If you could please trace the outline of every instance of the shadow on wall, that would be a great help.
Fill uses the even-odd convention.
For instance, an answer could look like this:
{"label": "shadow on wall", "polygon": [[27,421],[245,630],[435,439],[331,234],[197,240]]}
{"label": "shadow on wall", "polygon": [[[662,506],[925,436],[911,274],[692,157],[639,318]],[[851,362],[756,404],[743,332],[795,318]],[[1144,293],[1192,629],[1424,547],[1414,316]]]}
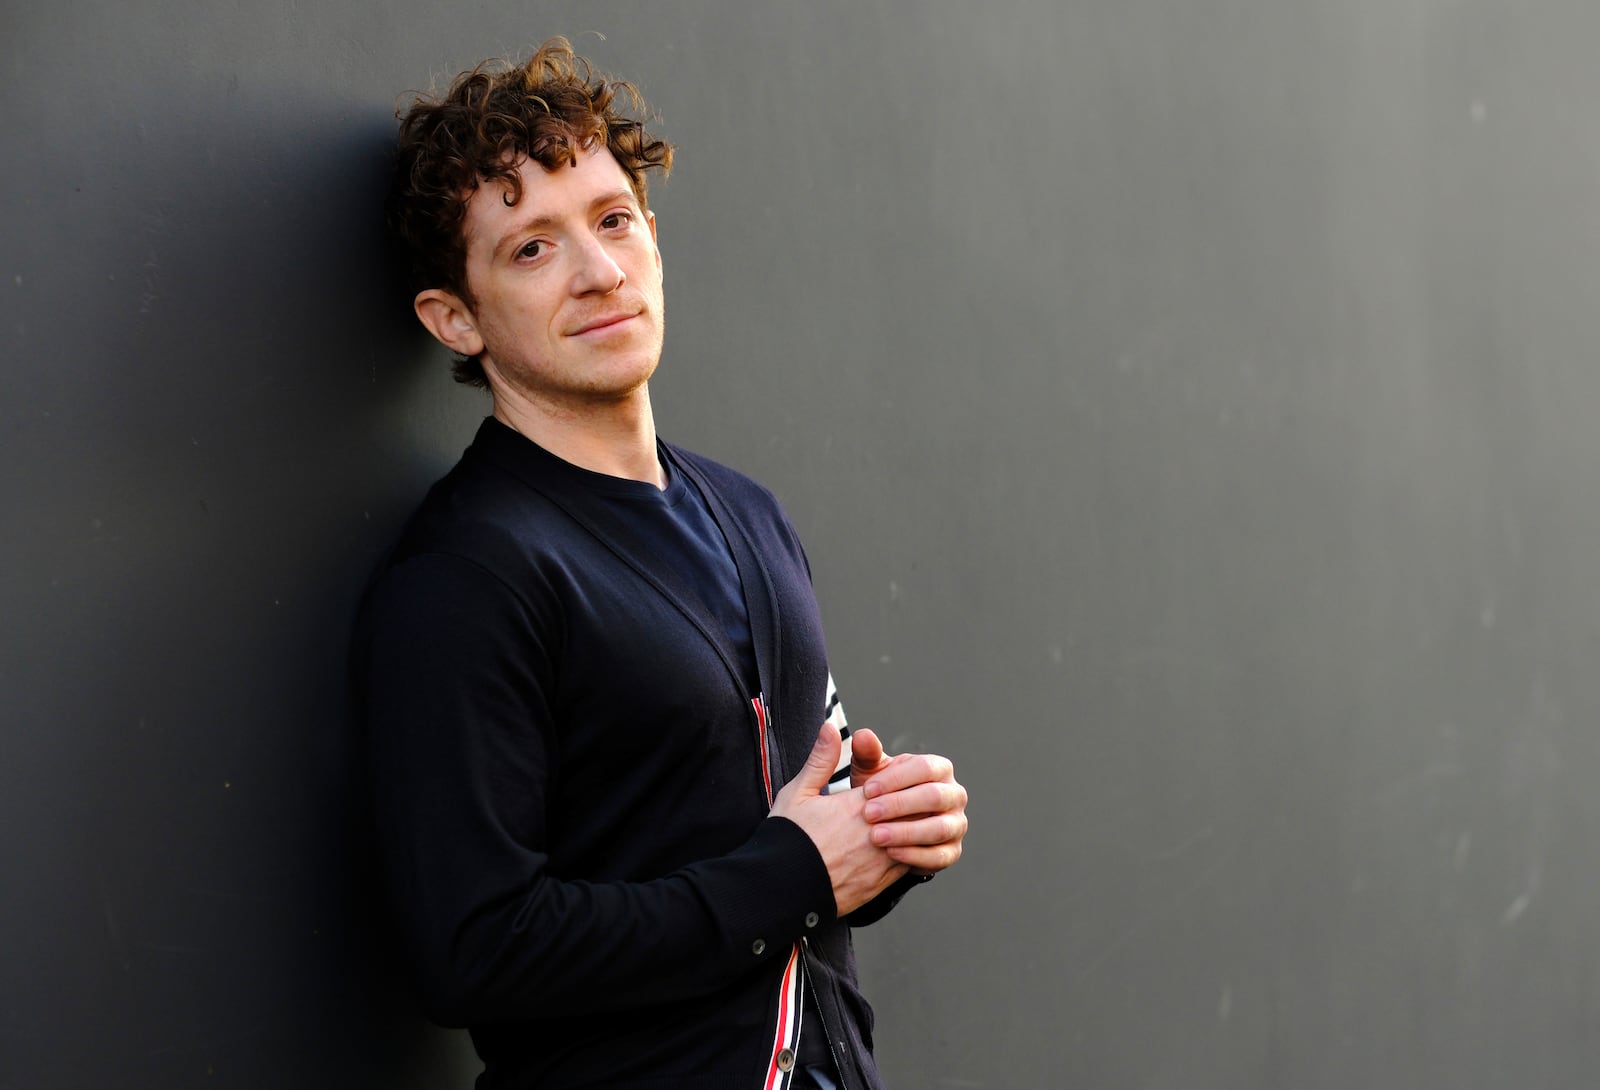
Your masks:
{"label": "shadow on wall", "polygon": [[[35,724],[5,806],[36,830],[20,848],[19,866],[40,879],[0,900],[0,922],[17,941],[7,993],[41,992],[38,1006],[0,1032],[0,1084],[176,1087],[227,1084],[408,1087],[465,1084],[471,1061],[461,1038],[423,1024],[386,946],[366,848],[345,668],[350,621],[365,578],[407,511],[453,455],[429,435],[470,435],[474,398],[451,393],[444,358],[429,349],[383,262],[381,200],[394,122],[384,110],[296,102],[292,91],[252,117],[223,102],[199,119],[152,116],[132,131],[110,134],[90,164],[46,155],[32,222],[19,225],[24,266],[41,270],[12,301],[51,324],[51,359],[12,437],[29,466],[15,482],[32,534],[7,546],[6,599],[38,624],[24,640],[7,635],[19,721]],[[67,1030],[94,1037],[94,1048],[71,1048]]]}

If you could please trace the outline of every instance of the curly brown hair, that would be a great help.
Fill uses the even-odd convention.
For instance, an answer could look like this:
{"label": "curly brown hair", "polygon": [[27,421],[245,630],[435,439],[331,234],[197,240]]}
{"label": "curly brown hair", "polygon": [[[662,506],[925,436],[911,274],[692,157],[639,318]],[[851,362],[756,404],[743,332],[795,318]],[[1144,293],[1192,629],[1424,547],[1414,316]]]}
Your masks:
{"label": "curly brown hair", "polygon": [[[388,225],[413,293],[433,287],[448,290],[473,307],[476,301],[467,282],[464,225],[468,203],[479,186],[498,179],[509,187],[504,201],[511,206],[521,200],[520,162],[529,157],[551,171],[564,164],[576,165],[579,152],[606,146],[626,174],[640,205],[647,208],[647,172],[658,168],[665,178],[674,156],[671,145],[648,134],[643,123],[621,110],[624,101],[634,116],[647,112],[643,98],[632,84],[602,76],[561,37],[549,39],[525,63],[491,60],[457,76],[443,96],[418,94],[403,112],[386,211]],[[457,381],[481,387],[487,382],[478,357],[458,358],[452,368]]]}

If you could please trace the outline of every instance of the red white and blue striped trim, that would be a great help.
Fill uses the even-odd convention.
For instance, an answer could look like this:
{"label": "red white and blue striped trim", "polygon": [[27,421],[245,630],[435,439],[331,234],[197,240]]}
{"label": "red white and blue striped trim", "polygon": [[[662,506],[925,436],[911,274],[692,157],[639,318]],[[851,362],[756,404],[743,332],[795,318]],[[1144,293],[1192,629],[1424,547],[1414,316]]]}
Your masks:
{"label": "red white and blue striped trim", "polygon": [[[831,673],[827,681],[824,722],[832,723],[840,732],[843,742],[839,759],[825,789],[826,793],[838,793],[850,789],[850,769],[852,754],[849,725]],[[770,807],[775,797],[770,761],[769,738],[770,714],[763,694],[758,694],[751,702],[755,713],[764,789]]]}
{"label": "red white and blue striped trim", "polygon": [[769,714],[763,694],[758,694],[752,701],[757,723],[758,745],[761,764],[761,770],[767,803],[771,806],[775,798],[770,763],[768,730]]}
{"label": "red white and blue striped trim", "polygon": [[784,972],[778,1000],[777,1025],[763,1090],[789,1090],[797,1061],[803,1010],[803,974],[801,960],[801,944],[795,943]]}

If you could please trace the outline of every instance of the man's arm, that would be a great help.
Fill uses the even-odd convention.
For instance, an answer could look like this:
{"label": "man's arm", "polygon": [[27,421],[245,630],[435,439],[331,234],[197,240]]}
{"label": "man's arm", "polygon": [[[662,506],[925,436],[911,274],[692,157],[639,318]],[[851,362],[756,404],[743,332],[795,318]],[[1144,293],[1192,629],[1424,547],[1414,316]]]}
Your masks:
{"label": "man's arm", "polygon": [[429,555],[394,570],[372,604],[365,665],[372,780],[381,843],[396,905],[431,1015],[448,1024],[614,1009],[708,995],[766,960],[782,958],[812,919],[825,925],[894,881],[904,868],[870,841],[863,791],[822,797],[812,765],[780,793],[783,805],[735,850],[648,881],[600,881],[550,873],[548,850],[550,777],[557,774],[559,736],[544,694],[550,683],[549,667],[530,669],[528,661],[551,658],[507,587],[474,563]]}

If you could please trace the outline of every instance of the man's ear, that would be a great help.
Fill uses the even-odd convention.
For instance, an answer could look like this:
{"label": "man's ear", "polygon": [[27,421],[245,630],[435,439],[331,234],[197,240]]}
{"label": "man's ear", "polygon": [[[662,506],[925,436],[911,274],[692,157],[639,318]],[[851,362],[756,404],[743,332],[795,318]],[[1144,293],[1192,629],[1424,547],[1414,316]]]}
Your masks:
{"label": "man's ear", "polygon": [[439,342],[452,351],[467,357],[477,356],[484,351],[484,340],[477,330],[471,311],[458,296],[442,289],[428,289],[419,293],[414,299],[414,309],[420,321]]}

